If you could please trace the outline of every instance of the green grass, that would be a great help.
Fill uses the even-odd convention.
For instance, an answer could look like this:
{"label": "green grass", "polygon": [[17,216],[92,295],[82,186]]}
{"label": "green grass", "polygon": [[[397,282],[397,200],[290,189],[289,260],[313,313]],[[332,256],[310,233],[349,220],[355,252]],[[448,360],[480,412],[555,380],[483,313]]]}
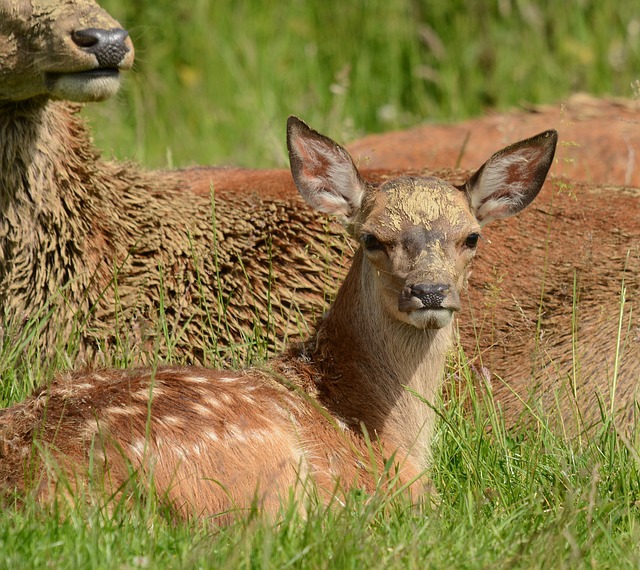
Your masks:
{"label": "green grass", "polygon": [[306,518],[291,504],[276,523],[264,519],[256,510],[229,527],[218,527],[215,523],[177,522],[155,497],[134,489],[128,506],[94,499],[73,507],[61,504],[43,508],[28,500],[26,506],[5,505],[0,514],[0,568],[381,568],[534,568],[637,567],[640,562],[640,458],[635,448],[607,422],[586,441],[578,443],[556,438],[540,421],[534,429],[507,432],[492,400],[478,401],[462,366],[460,395],[438,409],[441,419],[434,443],[434,462],[430,475],[439,494],[438,504],[411,505],[403,496],[368,496],[356,493],[348,496],[345,507],[312,506]]}
{"label": "green grass", "polygon": [[525,103],[554,102],[576,91],[633,97],[632,82],[638,79],[640,64],[640,14],[634,0],[573,0],[562,2],[519,0],[482,0],[438,2],[423,0],[292,1],[280,2],[218,0],[182,2],[167,0],[103,0],[101,4],[128,28],[136,46],[136,70],[128,76],[125,89],[117,100],[89,107],[98,144],[109,152],[156,167],[203,164],[269,167],[286,165],[284,127],[287,115],[296,113],[323,132],[345,142],[367,133],[405,127],[427,121],[451,121]]}

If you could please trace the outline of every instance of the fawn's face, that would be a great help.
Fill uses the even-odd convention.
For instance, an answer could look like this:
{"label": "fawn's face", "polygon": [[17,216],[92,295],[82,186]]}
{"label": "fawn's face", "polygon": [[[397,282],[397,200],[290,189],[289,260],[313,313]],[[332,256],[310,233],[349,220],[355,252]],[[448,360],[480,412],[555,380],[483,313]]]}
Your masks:
{"label": "fawn's face", "polygon": [[287,125],[287,141],[293,178],[303,198],[316,210],[334,215],[343,221],[363,247],[365,268],[362,285],[368,290],[350,294],[366,309],[372,303],[379,303],[391,317],[421,329],[438,329],[450,324],[454,311],[460,310],[460,292],[466,281],[479,236],[480,226],[518,213],[532,201],[540,190],[552,162],[557,141],[557,132],[548,131],[513,144],[495,153],[459,188],[435,178],[399,177],[375,189],[363,179],[348,152],[329,138],[313,130],[296,117],[290,116]]}
{"label": "fawn's face", "polygon": [[461,191],[441,180],[434,178],[413,178],[406,177],[394,180],[368,193],[364,199],[362,208],[351,229],[363,247],[367,261],[373,270],[370,278],[374,279],[379,301],[389,316],[419,328],[441,328],[450,323],[454,312],[460,310],[460,291],[465,285],[471,260],[474,256],[481,228],[470,208],[467,196]]}
{"label": "fawn's face", "polygon": [[127,34],[115,20],[91,0],[0,0],[0,101],[19,101],[42,95],[77,101],[98,101],[115,94],[120,84],[119,72],[130,69],[134,58],[133,46]]}

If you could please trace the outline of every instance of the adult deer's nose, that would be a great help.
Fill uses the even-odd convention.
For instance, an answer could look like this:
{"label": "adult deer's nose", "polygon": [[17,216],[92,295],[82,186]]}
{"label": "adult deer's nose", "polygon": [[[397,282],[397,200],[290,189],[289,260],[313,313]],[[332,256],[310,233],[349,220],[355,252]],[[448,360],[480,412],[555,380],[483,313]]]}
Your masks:
{"label": "adult deer's nose", "polygon": [[93,54],[96,58],[100,67],[113,68],[118,68],[120,64],[130,50],[127,44],[128,32],[120,28],[106,29],[90,28],[79,30],[72,31],[72,38],[75,44],[87,52]]}

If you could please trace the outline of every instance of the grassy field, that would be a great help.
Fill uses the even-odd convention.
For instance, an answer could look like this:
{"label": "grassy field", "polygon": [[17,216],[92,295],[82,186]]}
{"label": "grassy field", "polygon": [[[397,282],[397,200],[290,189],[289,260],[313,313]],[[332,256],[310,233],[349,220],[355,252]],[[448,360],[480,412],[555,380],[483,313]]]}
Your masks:
{"label": "grassy field", "polygon": [[[600,2],[584,0],[561,3],[506,0],[437,2],[390,0],[260,2],[139,0],[105,0],[101,3],[130,30],[137,49],[136,71],[128,77],[125,90],[116,100],[88,108],[97,143],[108,152],[156,167],[198,164],[234,164],[256,167],[285,166],[284,126],[287,115],[295,113],[344,142],[366,133],[404,127],[427,121],[451,121],[524,102],[550,102],[577,90],[631,97],[640,67],[640,11],[631,0]],[[316,506],[303,518],[295,508],[285,509],[280,524],[270,523],[254,512],[232,527],[174,521],[157,500],[141,495],[129,508],[94,501],[75,507],[6,504],[0,512],[0,569],[29,568],[575,568],[602,567],[637,568],[640,564],[640,460],[634,440],[616,430],[607,418],[589,438],[570,442],[556,437],[539,418],[507,433],[501,420],[499,406],[490,399],[477,402],[461,356],[451,367],[461,376],[462,394],[437,407],[441,416],[430,475],[439,494],[438,504],[414,506],[401,496],[351,496],[346,507],[327,510]],[[2,330],[0,406],[20,399],[54,369],[73,365],[65,360],[42,364],[28,350],[28,339]]]}
{"label": "grassy field", "polygon": [[572,0],[563,3],[504,0],[482,0],[439,2],[420,0],[354,0],[350,2],[296,0],[288,2],[194,0],[190,2],[105,0],[101,3],[129,29],[137,49],[135,70],[118,100],[90,107],[97,143],[109,152],[157,167],[197,164],[231,164],[255,167],[285,166],[284,125],[288,114],[296,114],[344,143],[363,134],[404,127],[427,121],[451,121],[521,104],[555,101],[577,90],[632,97],[631,82],[637,79],[640,67],[640,14],[633,0]]}
{"label": "grassy field", "polygon": [[[0,568],[127,568],[249,568],[377,568],[381,569],[430,568],[637,568],[640,563],[639,539],[640,459],[635,448],[606,421],[587,441],[569,443],[552,435],[543,422],[537,422],[529,429],[506,432],[491,399],[480,405],[470,388],[444,406],[437,406],[442,419],[434,442],[434,466],[429,472],[439,496],[435,504],[411,505],[404,496],[383,493],[371,496],[353,493],[343,506],[312,506],[305,518],[293,504],[286,506],[277,525],[266,520],[255,510],[230,527],[217,527],[215,519],[202,523],[176,522],[156,498],[134,490],[132,502],[126,507],[113,501],[91,500],[73,508],[63,504],[45,509],[28,500],[26,506],[5,505],[0,514]],[[462,413],[465,402],[473,414]],[[461,383],[469,382],[463,373]]]}

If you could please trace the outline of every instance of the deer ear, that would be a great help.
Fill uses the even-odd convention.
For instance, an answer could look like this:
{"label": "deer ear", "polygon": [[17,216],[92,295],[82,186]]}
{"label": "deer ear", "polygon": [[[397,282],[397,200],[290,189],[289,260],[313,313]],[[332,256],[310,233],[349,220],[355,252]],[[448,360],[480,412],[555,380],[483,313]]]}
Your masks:
{"label": "deer ear", "polygon": [[348,152],[334,141],[315,131],[295,116],[290,116],[287,123],[287,141],[292,175],[300,194],[312,207],[321,212],[336,215],[344,222],[349,222],[360,207],[366,186]]}
{"label": "deer ear", "polygon": [[480,224],[484,225],[494,220],[515,215],[531,203],[541,189],[553,159],[558,137],[556,130],[550,130],[514,144],[496,153],[460,188],[468,194],[472,208]]}

